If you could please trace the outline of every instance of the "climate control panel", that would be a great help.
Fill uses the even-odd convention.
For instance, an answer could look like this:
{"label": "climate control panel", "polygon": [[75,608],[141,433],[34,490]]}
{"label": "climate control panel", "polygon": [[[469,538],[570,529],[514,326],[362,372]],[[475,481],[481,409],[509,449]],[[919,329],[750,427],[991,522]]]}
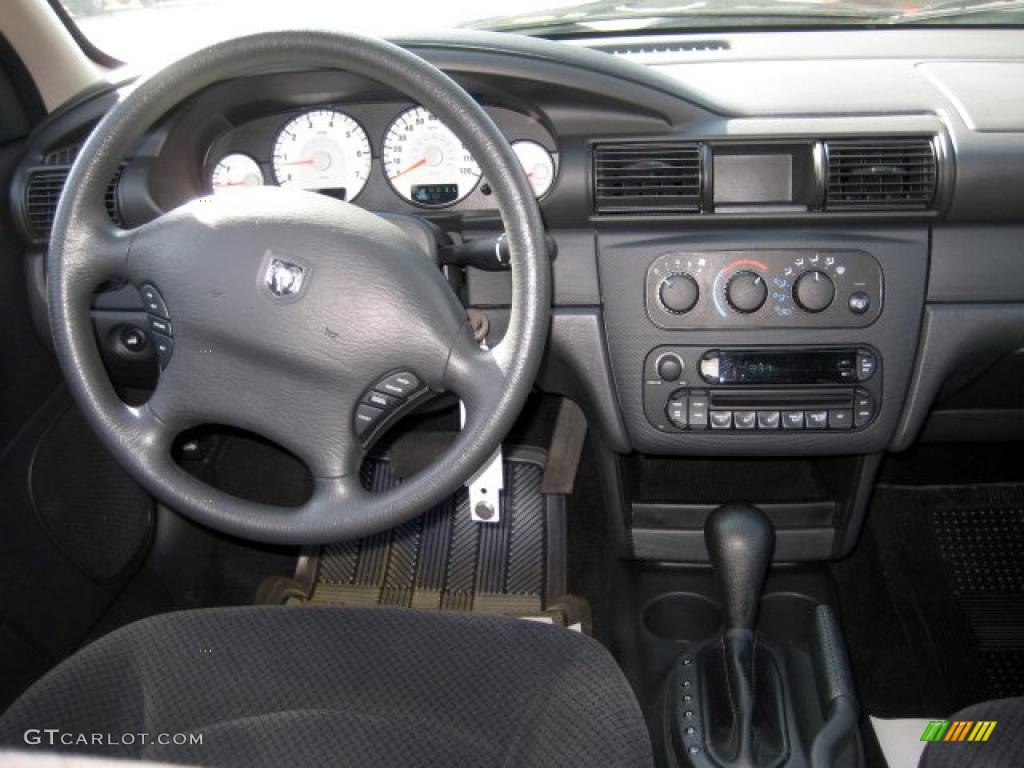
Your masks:
{"label": "climate control panel", "polygon": [[799,327],[803,328],[864,327],[874,322],[882,311],[883,275],[878,262],[865,251],[803,249],[793,250],[672,252],[660,256],[647,268],[645,295],[648,316],[659,327],[670,329]]}

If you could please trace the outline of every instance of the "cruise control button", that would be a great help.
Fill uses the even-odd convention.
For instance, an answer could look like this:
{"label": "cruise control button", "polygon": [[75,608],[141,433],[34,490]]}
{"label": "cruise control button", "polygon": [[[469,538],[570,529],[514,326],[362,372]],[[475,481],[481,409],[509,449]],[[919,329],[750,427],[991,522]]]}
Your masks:
{"label": "cruise control button", "polygon": [[731,428],[733,415],[731,411],[714,410],[710,412],[710,421],[712,429],[727,429]]}
{"label": "cruise control button", "polygon": [[805,414],[805,423],[807,429],[825,429],[828,425],[828,411],[822,410],[808,411]]}
{"label": "cruise control button", "polygon": [[848,429],[852,428],[853,415],[853,411],[848,409],[835,409],[829,411],[828,422],[829,429]]}
{"label": "cruise control button", "polygon": [[374,389],[400,398],[404,398],[408,396],[421,386],[420,380],[413,374],[409,372],[400,372],[384,379],[375,386]]}
{"label": "cruise control button", "polygon": [[141,329],[129,326],[123,329],[120,334],[121,342],[126,349],[132,352],[137,352],[143,350],[146,345],[146,335]]}
{"label": "cruise control button", "polygon": [[153,333],[152,338],[157,351],[159,363],[161,369],[166,368],[170,360],[173,353],[174,345],[173,339],[158,333]]}
{"label": "cruise control button", "polygon": [[365,404],[361,404],[357,406],[354,419],[356,436],[362,437],[374,428],[375,428],[384,415],[384,411],[378,408]]}
{"label": "cruise control button", "polygon": [[757,411],[757,427],[760,429],[778,429],[780,422],[780,411]]}
{"label": "cruise control button", "polygon": [[363,399],[365,403],[385,410],[389,410],[399,404],[400,400],[396,397],[379,392],[370,390]]}
{"label": "cruise control button", "polygon": [[754,429],[756,424],[756,411],[735,411],[733,415],[734,423],[735,428],[745,430]]}
{"label": "cruise control button", "polygon": [[865,350],[859,350],[857,356],[857,373],[859,381],[866,381],[874,375],[876,367],[876,358],[872,352]]}
{"label": "cruise control button", "polygon": [[707,428],[708,424],[708,401],[706,396],[692,396],[689,398],[688,419],[690,428]]}
{"label": "cruise control button", "polygon": [[140,292],[148,312],[163,318],[169,318],[169,313],[163,298],[154,285],[146,283],[140,288]]}
{"label": "cruise control button", "polygon": [[784,411],[782,414],[782,425],[784,429],[804,429],[804,411]]}
{"label": "cruise control button", "polygon": [[153,331],[168,336],[173,336],[171,323],[167,320],[150,314],[149,318],[150,326]]}

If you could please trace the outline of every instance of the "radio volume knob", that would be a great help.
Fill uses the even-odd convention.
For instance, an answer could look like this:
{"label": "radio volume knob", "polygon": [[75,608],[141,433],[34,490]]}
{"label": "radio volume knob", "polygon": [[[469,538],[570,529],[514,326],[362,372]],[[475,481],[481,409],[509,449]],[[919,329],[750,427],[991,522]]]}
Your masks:
{"label": "radio volume knob", "polygon": [[767,287],[765,281],[761,275],[753,271],[746,270],[737,272],[730,277],[726,287],[726,298],[731,307],[737,312],[745,314],[753,313],[762,307],[767,298]]}
{"label": "radio volume knob", "polygon": [[676,273],[665,277],[659,285],[658,296],[663,307],[672,314],[684,314],[692,310],[697,303],[699,296],[699,287],[694,278],[686,274]]}
{"label": "radio volume knob", "polygon": [[796,303],[800,308],[810,313],[818,313],[823,311],[831,305],[835,296],[835,286],[832,280],[826,273],[816,270],[812,270],[804,273],[798,277],[793,286],[793,296]]}

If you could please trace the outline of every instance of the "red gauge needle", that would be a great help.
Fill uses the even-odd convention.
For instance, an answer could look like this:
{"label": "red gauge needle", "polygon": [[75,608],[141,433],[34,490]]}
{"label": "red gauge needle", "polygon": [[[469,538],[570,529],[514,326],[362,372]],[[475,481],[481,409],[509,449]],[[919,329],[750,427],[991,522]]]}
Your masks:
{"label": "red gauge needle", "polygon": [[389,177],[392,181],[413,171],[414,170],[426,164],[428,159],[423,158],[418,161],[404,170],[393,176]]}
{"label": "red gauge needle", "polygon": [[308,159],[286,162],[282,162],[281,165],[289,166],[314,165],[314,159],[310,158]]}

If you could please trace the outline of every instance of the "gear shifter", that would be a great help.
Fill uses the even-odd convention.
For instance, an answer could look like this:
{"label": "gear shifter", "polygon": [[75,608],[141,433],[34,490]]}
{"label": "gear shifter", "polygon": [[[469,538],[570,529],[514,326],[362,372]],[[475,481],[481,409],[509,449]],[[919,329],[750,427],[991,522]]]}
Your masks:
{"label": "gear shifter", "polygon": [[723,629],[720,636],[709,641],[696,655],[702,683],[700,687],[701,704],[698,710],[684,709],[684,719],[698,711],[703,713],[704,746],[690,744],[687,756],[692,766],[714,765],[726,768],[772,768],[784,761],[787,753],[781,684],[777,667],[769,652],[756,641],[757,614],[762,591],[774,548],[774,529],[762,510],[749,505],[729,504],[714,510],[705,523],[705,541],[719,590],[723,617]]}
{"label": "gear shifter", "polygon": [[735,630],[753,631],[756,626],[757,613],[764,581],[774,548],[774,530],[767,516],[758,508],[750,505],[730,504],[718,508],[708,517],[705,527],[705,542],[723,601],[724,624],[726,633]]}

